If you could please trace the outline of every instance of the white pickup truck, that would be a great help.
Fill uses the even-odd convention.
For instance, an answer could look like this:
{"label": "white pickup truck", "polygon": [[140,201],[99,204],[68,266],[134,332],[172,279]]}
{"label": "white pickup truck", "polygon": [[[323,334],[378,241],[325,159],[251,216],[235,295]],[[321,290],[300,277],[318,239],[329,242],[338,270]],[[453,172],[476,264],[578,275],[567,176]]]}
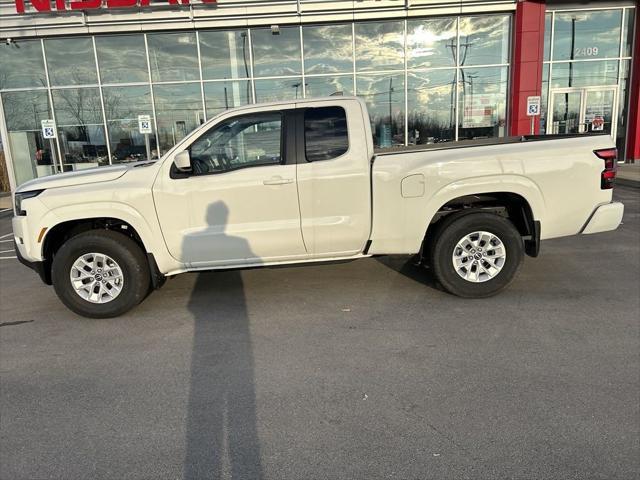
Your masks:
{"label": "white pickup truck", "polygon": [[353,97],[333,97],[248,106],[226,111],[189,134],[158,161],[117,165],[35,179],[16,189],[13,228],[18,259],[37,271],[46,284],[52,284],[63,303],[76,313],[90,317],[114,317],[131,309],[168,278],[181,272],[343,260],[386,254],[420,254],[444,289],[462,297],[480,298],[495,294],[512,282],[526,254],[537,257],[541,239],[616,230],[622,219],[624,205],[611,200],[616,168],[616,151],[609,136],[543,139],[525,137],[404,147],[375,152],[366,104]]}

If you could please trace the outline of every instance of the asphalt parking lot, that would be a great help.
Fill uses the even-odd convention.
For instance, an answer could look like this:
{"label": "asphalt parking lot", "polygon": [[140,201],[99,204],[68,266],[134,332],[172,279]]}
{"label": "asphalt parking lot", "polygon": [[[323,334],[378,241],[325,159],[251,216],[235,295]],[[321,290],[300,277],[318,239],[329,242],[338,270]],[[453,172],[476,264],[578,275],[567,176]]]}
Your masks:
{"label": "asphalt parking lot", "polygon": [[[176,479],[227,478],[248,479],[395,478],[399,479],[582,478],[631,479],[640,477],[640,190],[620,186],[614,194],[627,205],[623,226],[616,232],[543,242],[542,257],[526,260],[520,276],[509,290],[491,299],[476,301],[457,299],[434,288],[431,276],[402,257],[370,259],[345,264],[182,275],[168,282],[129,315],[109,320],[87,320],[66,311],[53,292],[8,252],[0,253],[0,433],[1,479]],[[0,251],[11,249],[9,218],[0,219]]]}

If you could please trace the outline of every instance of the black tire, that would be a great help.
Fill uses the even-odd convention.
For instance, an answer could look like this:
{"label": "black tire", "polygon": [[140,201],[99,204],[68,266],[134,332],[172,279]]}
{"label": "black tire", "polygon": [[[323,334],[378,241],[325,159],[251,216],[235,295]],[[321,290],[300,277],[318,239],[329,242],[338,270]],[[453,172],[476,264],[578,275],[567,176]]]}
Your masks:
{"label": "black tire", "polygon": [[[436,230],[434,239],[430,244],[429,260],[434,272],[435,277],[445,290],[455,295],[466,298],[483,298],[493,296],[508,286],[515,278],[523,262],[524,256],[524,247],[521,235],[508,219],[491,213],[470,213],[461,215],[453,215],[443,220]],[[454,267],[452,258],[457,244],[464,237],[477,231],[486,231],[498,237],[504,246],[506,253],[506,258],[501,270],[492,278],[477,283],[466,279],[459,275]]]}
{"label": "black tire", "polygon": [[[149,291],[150,281],[149,267],[146,257],[138,244],[123,234],[107,230],[93,230],[76,235],[64,243],[54,256],[52,267],[52,279],[54,288],[61,301],[71,310],[79,315],[91,318],[106,318],[115,317],[123,314],[141,302]],[[81,256],[91,252],[105,254],[112,258],[118,265],[122,271],[124,281],[121,292],[113,299],[105,303],[93,303],[82,298],[74,289],[70,279],[70,274],[73,264]]]}

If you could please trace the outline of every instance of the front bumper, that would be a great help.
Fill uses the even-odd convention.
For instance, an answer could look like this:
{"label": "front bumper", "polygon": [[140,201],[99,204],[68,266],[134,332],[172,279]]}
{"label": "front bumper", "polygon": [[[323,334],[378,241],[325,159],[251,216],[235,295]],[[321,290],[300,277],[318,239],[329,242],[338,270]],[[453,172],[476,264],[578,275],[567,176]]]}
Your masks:
{"label": "front bumper", "polygon": [[48,285],[52,285],[51,276],[51,270],[47,264],[43,261],[29,261],[23,257],[17,244],[14,239],[14,247],[18,261],[29,268],[35,271],[39,276],[44,283]]}
{"label": "front bumper", "polygon": [[609,231],[617,229],[621,222],[624,212],[624,205],[620,202],[613,202],[597,207],[587,222],[581,233],[584,234],[591,234]]}

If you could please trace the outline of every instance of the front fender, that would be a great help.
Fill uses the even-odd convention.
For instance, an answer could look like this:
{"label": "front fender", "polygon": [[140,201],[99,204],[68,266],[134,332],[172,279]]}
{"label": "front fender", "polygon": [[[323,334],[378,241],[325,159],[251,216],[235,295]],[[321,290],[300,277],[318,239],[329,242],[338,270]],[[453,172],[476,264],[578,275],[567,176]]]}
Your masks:
{"label": "front fender", "polygon": [[[48,234],[55,226],[65,222],[96,218],[112,218],[128,223],[138,234],[144,245],[146,252],[154,255],[160,271],[165,272],[179,268],[175,261],[171,261],[166,252],[158,226],[149,223],[144,215],[130,205],[115,201],[100,201],[56,207],[48,211],[41,219],[41,225],[47,229],[40,246],[42,250]],[[155,215],[150,217],[155,220]],[[41,259],[43,253],[41,250]]]}

